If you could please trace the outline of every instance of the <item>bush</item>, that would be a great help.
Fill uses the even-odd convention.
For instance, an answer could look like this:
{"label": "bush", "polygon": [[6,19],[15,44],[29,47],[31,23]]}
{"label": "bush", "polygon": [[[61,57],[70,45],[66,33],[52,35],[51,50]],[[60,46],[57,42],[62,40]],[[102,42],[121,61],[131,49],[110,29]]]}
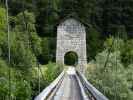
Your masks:
{"label": "bush", "polygon": [[47,64],[44,70],[44,78],[47,84],[47,85],[53,81],[54,79],[58,77],[58,76],[61,72],[63,68],[63,66],[55,65],[57,64],[53,63],[49,62],[51,63]]}
{"label": "bush", "polygon": [[35,65],[36,60],[34,55],[31,51],[30,49],[26,48],[26,47],[23,42],[19,41],[15,42],[12,46],[11,51],[12,56],[11,57],[11,62],[12,66],[13,66],[19,69],[26,70],[29,68],[30,68]]}
{"label": "bush", "polygon": [[120,51],[120,55],[121,57],[120,58],[125,67],[132,63],[133,59],[133,39],[128,40],[124,40],[120,38],[117,38],[111,37],[109,38],[105,41],[104,46],[105,48],[110,49],[110,48],[112,44],[113,41],[113,45],[111,49],[111,52],[118,51],[116,50]]}
{"label": "bush", "polygon": [[86,73],[88,80],[99,90],[111,100],[131,100],[133,99],[129,99],[133,96],[131,95],[132,93],[130,88],[129,90],[129,82],[127,81],[125,68],[124,67],[121,62],[120,56],[120,52],[118,51],[112,52],[110,55],[106,68],[104,68],[104,66],[107,56],[107,52],[106,50],[101,53],[99,53],[96,57],[96,61],[94,61],[95,66],[96,67],[91,70],[89,67]]}
{"label": "bush", "polygon": [[6,10],[5,9],[0,7],[0,32],[5,31],[6,27]]}
{"label": "bush", "polygon": [[[33,96],[35,96],[39,94],[39,92],[40,92],[48,86],[48,85],[56,79],[62,71],[63,70],[63,66],[61,65],[49,62],[47,65],[40,65],[39,72],[38,74],[38,68],[36,67],[35,66],[32,70],[32,75],[31,80]],[[39,84],[40,86],[40,91],[39,90]],[[39,82],[40,79],[40,84]]]}
{"label": "bush", "polygon": [[[21,73],[21,72],[12,68],[10,68],[11,76],[11,81],[10,79],[11,87],[11,97],[12,99],[21,100],[30,100],[31,98],[32,91],[31,88],[29,81],[26,80],[22,77],[24,77]],[[10,65],[9,67],[3,60],[0,60],[0,70],[1,68],[0,73],[0,100],[8,100],[9,92],[9,69]]]}
{"label": "bush", "polygon": [[49,39],[47,38],[43,38],[41,42],[42,53],[41,54],[38,58],[40,63],[43,64],[48,64],[48,63],[50,60],[49,45]]}

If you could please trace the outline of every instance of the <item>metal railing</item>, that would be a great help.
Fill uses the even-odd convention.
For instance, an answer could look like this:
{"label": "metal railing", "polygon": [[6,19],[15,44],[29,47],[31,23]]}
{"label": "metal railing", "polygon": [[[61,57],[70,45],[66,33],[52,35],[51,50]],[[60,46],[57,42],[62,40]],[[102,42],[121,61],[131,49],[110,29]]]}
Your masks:
{"label": "metal railing", "polygon": [[99,91],[90,83],[88,81],[85,76],[81,73],[77,71],[77,74],[84,88],[85,91],[86,89],[88,93],[89,92],[91,95],[90,99],[93,100],[110,100],[106,97]]}
{"label": "metal railing", "polygon": [[[81,93],[84,99],[85,100],[110,100],[106,97],[99,91],[90,83],[88,81],[85,76],[81,73],[77,71],[76,72],[76,77],[78,81],[80,89],[81,89]],[[47,100],[54,91],[55,93],[57,88],[58,90],[58,86],[59,88],[65,75],[65,71],[64,71],[57,77],[59,78],[57,78],[47,87],[33,100]]]}
{"label": "metal railing", "polygon": [[64,70],[58,77],[59,78],[57,78],[47,87],[33,100],[46,100],[49,95],[51,94],[58,84],[63,78],[65,74]]}

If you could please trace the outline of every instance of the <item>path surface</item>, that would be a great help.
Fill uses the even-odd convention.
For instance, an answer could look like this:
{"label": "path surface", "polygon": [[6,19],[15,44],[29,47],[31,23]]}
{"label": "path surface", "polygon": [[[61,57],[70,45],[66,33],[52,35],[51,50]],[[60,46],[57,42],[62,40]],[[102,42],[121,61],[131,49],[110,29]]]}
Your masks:
{"label": "path surface", "polygon": [[[107,98],[100,92],[91,84],[88,82],[86,78],[81,74],[79,72],[77,76],[77,73],[74,67],[68,67],[70,68],[66,71],[63,71],[56,80],[39,94],[35,99],[36,100],[45,100],[43,99],[48,100],[96,100],[94,99],[101,100],[110,100]],[[81,84],[81,80],[84,82],[85,85],[87,89],[91,94],[86,94],[82,83]],[[80,76],[81,78],[80,80]]]}
{"label": "path surface", "polygon": [[75,75],[76,73],[75,68],[73,67],[69,67],[69,68],[65,77],[64,78],[60,87],[53,98],[53,100],[83,100],[80,88],[77,80]]}

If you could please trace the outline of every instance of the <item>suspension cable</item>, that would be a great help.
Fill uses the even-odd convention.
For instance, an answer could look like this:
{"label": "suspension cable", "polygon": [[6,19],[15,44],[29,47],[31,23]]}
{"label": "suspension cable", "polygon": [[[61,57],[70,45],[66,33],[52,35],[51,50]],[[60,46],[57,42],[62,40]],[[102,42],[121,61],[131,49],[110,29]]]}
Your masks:
{"label": "suspension cable", "polygon": [[[39,64],[39,61],[37,59],[36,64],[38,69],[38,92],[40,93],[40,91],[41,89],[40,88],[41,86],[40,86],[40,73],[42,78],[44,82],[45,80],[42,70]],[[34,12],[36,12],[36,8],[38,8],[36,7],[36,1],[35,0],[32,0],[32,4],[33,4],[34,8],[33,8]],[[37,55],[34,55],[37,56]],[[34,50],[34,49],[33,49]],[[36,54],[36,53],[35,53]]]}
{"label": "suspension cable", "polygon": [[10,66],[11,56],[11,52],[10,47],[11,49],[10,42],[10,32],[9,19],[9,11],[8,13],[9,8],[8,4],[8,0],[6,0],[6,16],[7,26],[8,40],[8,58],[9,68],[8,72],[9,76],[8,75],[9,81],[9,100],[11,100],[11,71]]}

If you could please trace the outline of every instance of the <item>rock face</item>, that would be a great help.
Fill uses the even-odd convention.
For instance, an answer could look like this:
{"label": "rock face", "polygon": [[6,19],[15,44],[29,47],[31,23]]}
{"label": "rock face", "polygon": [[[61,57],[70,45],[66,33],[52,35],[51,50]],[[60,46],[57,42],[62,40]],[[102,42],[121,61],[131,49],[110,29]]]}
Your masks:
{"label": "rock face", "polygon": [[77,66],[79,67],[77,67],[80,71],[84,71],[82,70],[86,68],[82,68],[87,64],[86,51],[86,34],[84,25],[80,23],[80,22],[72,18],[68,18],[70,19],[67,19],[61,23],[59,25],[57,29],[57,43],[56,58],[56,62],[59,63],[64,64],[64,57],[67,52],[75,52],[78,56],[78,62]]}

